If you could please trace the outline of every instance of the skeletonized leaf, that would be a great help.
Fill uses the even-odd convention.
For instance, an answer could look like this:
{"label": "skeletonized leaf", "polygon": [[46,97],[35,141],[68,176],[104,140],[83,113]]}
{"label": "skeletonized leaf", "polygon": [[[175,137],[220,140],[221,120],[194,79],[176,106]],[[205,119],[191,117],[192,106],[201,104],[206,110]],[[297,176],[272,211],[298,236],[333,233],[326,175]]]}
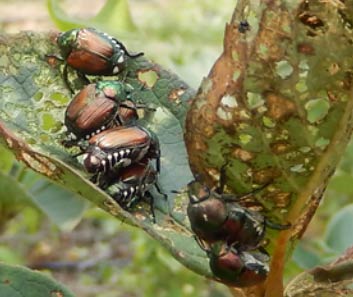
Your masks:
{"label": "skeletonized leaf", "polygon": [[270,220],[282,223],[290,222],[293,226],[288,232],[266,232],[270,244],[266,247],[273,255],[272,269],[268,283],[267,296],[281,296],[281,276],[288,243],[293,244],[302,235],[315,212],[327,183],[346,147],[351,135],[353,122],[352,117],[353,105],[352,86],[353,59],[352,52],[352,1],[261,1],[238,1],[231,23],[226,28],[223,52],[200,88],[188,114],[186,128],[186,143],[193,172],[201,175],[210,187],[218,184],[220,167],[225,166],[227,190],[240,195],[261,188],[252,198],[246,201],[246,205],[253,205]]}
{"label": "skeletonized leaf", "polygon": [[[96,205],[128,223],[140,227],[166,247],[179,261],[198,273],[210,276],[207,256],[200,249],[189,230],[185,209],[187,202],[184,196],[178,196],[177,200],[170,191],[183,188],[192,177],[183,140],[183,127],[189,100],[195,92],[176,76],[143,58],[132,61],[128,68],[126,81],[136,89],[136,97],[139,101],[156,108],[156,112],[148,113],[141,123],[156,132],[161,144],[162,153],[160,182],[162,190],[169,196],[167,202],[159,193],[154,193],[157,220],[157,224],[152,223],[148,202],[142,202],[130,213],[123,211],[113,199],[89,181],[89,177],[78,160],[71,155],[76,151],[68,151],[61,144],[65,129],[63,125],[64,113],[71,96],[63,82],[60,63],[46,58],[46,54],[58,53],[58,50],[51,40],[53,36],[45,34],[23,33],[15,35],[0,37],[0,97],[0,131],[2,143],[14,152],[17,158],[36,171],[57,183],[89,200]],[[78,90],[83,86],[73,71],[69,76]],[[66,205],[57,201],[57,207],[65,210]],[[118,79],[117,76],[105,79]]]}

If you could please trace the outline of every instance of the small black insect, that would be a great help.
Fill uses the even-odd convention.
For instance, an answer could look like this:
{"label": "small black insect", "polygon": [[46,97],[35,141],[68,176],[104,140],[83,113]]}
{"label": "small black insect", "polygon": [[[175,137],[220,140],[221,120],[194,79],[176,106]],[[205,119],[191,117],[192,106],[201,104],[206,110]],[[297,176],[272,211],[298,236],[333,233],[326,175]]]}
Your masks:
{"label": "small black insect", "polygon": [[250,25],[247,20],[244,20],[240,21],[238,28],[238,31],[241,33],[245,33],[246,31],[250,31]]}

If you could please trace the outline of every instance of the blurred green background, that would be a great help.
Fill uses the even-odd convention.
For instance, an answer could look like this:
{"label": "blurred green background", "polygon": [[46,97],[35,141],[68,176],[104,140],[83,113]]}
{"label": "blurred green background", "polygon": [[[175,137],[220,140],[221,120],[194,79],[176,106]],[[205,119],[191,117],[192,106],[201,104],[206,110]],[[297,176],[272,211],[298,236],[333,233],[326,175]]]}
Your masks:
{"label": "blurred green background", "polygon": [[[102,211],[89,205],[82,199],[53,184],[29,170],[14,160],[11,154],[0,146],[0,260],[10,264],[20,264],[45,271],[64,284],[80,297],[153,296],[230,296],[226,287],[207,280],[189,271],[176,261],[157,243],[142,232],[114,219]],[[0,33],[15,33],[22,30],[45,31],[71,28],[75,26],[95,26],[113,35],[122,41],[133,51],[144,51],[147,57],[175,72],[195,89],[207,74],[222,50],[223,31],[226,23],[230,18],[236,1],[222,0],[126,0],[54,1],[35,0],[27,1],[0,1]],[[332,260],[353,244],[351,229],[353,222],[353,207],[351,196],[353,192],[353,144],[351,144],[330,184],[319,210],[293,255],[293,260],[288,262],[286,280],[290,279],[300,271]]]}

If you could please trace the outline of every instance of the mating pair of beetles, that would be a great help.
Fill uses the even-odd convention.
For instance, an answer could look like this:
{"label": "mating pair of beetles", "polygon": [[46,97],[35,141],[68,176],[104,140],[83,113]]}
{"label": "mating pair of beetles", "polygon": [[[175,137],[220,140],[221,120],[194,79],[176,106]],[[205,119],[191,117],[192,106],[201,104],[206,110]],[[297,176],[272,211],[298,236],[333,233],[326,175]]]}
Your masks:
{"label": "mating pair of beetles", "polygon": [[245,287],[254,285],[263,282],[266,278],[269,271],[268,263],[269,257],[263,246],[263,242],[266,232],[266,227],[279,230],[284,230],[289,228],[290,224],[281,225],[270,221],[260,213],[242,206],[239,202],[255,194],[255,191],[263,190],[267,185],[263,186],[254,191],[239,197],[232,194],[224,194],[225,174],[225,167],[221,167],[220,185],[218,189],[211,190],[203,183],[197,179],[189,183],[187,187],[189,202],[187,212],[191,227],[199,244],[207,253],[210,260],[210,267],[214,275],[219,281],[232,286]]}
{"label": "mating pair of beetles", "polygon": [[[85,75],[96,75],[111,76],[120,74],[127,70],[127,66],[131,59],[136,59],[144,53],[130,54],[122,43],[108,35],[91,28],[85,29],[75,29],[59,34],[56,41],[62,56],[52,55],[47,56],[61,60],[65,63],[63,73],[65,83],[73,93],[68,77],[68,66],[75,70],[80,78],[88,84],[77,94],[69,104],[65,113],[65,125],[67,129],[67,136],[63,143],[65,147],[79,146],[82,152],[75,156],[83,155],[82,162],[88,173],[92,174],[91,180],[113,197],[123,208],[129,209],[144,197],[149,196],[152,214],[154,219],[153,199],[149,192],[153,185],[162,195],[157,182],[160,169],[160,149],[158,137],[151,131],[136,122],[139,118],[138,109],[143,109],[147,111],[154,111],[154,109],[142,104],[137,103],[133,96],[134,90],[130,85],[118,80],[102,80],[92,84]],[[151,159],[155,159],[155,167],[151,163]]]}

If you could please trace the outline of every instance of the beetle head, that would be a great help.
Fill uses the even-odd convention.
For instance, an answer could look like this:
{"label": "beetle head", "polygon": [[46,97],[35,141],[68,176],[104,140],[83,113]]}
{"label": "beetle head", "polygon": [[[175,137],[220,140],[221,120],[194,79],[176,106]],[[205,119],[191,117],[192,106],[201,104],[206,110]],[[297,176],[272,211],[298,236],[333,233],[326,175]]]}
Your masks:
{"label": "beetle head", "polygon": [[63,56],[65,57],[70,53],[76,42],[80,29],[73,29],[68,31],[60,33],[57,39],[57,43],[62,52]]}
{"label": "beetle head", "polygon": [[193,181],[191,181],[187,186],[187,190],[191,205],[192,204],[196,204],[208,199],[210,197],[211,193],[209,188],[205,185],[199,181],[195,180]]}

